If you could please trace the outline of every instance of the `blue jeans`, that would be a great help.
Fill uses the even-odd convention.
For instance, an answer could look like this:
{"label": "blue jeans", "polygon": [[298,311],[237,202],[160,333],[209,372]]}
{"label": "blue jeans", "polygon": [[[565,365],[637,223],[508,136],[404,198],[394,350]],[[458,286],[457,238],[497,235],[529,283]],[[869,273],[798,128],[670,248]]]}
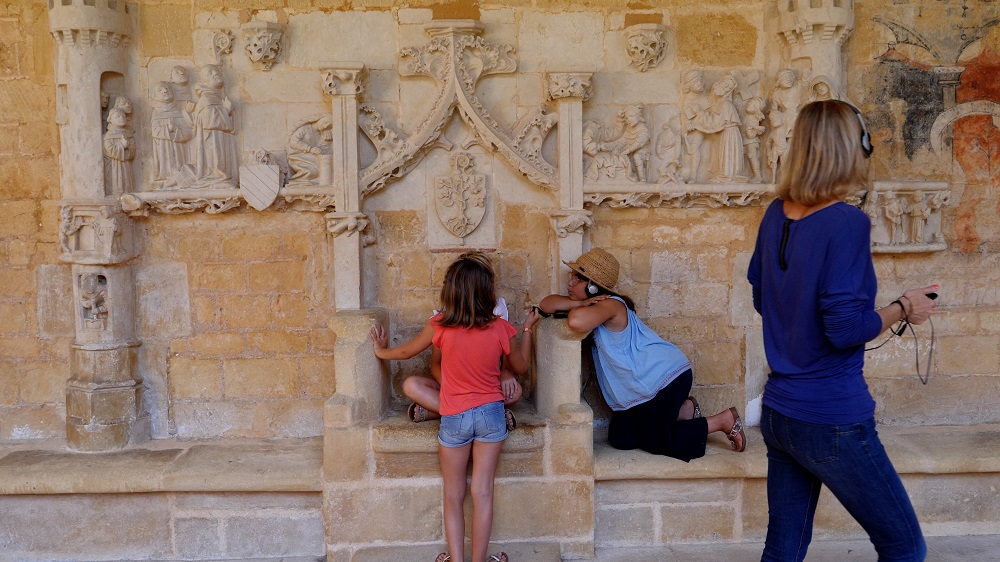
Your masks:
{"label": "blue jeans", "polygon": [[787,417],[766,406],[762,411],[761,429],[767,449],[768,465],[767,487],[769,520],[762,562],[801,562],[805,557],[812,535],[813,520],[821,488],[824,484],[866,531],[878,554],[878,561],[921,562],[926,558],[926,546],[917,518],[907,494],[878,437],[874,419],[847,425],[817,425]]}
{"label": "blue jeans", "polygon": [[451,416],[442,416],[438,438],[440,444],[445,447],[454,448],[465,446],[475,441],[488,442],[500,442],[505,440],[508,436],[504,406],[503,402],[499,401],[481,405]]}

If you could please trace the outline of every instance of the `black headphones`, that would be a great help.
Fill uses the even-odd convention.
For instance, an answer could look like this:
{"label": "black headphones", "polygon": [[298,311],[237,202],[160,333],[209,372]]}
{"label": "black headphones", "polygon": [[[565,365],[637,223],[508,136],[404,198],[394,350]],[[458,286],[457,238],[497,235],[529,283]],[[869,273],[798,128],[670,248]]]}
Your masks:
{"label": "black headphones", "polygon": [[847,102],[840,100],[832,100],[842,104],[850,108],[857,116],[862,129],[861,142],[861,147],[864,154],[865,158],[869,158],[873,152],[874,148],[871,142],[871,137],[868,131],[864,120],[862,114],[858,108]]}

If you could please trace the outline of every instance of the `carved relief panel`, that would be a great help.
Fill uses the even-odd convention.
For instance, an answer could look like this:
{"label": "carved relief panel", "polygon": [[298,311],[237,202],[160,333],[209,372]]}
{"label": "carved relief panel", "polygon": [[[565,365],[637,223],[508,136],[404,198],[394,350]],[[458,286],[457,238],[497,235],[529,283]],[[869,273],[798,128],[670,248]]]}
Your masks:
{"label": "carved relief panel", "polygon": [[60,212],[59,233],[63,260],[75,263],[98,264],[108,264],[119,263],[133,257],[132,244],[132,221],[116,206],[96,204],[76,204],[63,206]]}
{"label": "carved relief panel", "polygon": [[946,182],[888,182],[876,181],[866,196],[862,207],[872,220],[872,253],[907,253],[941,251],[947,248],[942,229],[942,210],[949,202],[951,193]]}

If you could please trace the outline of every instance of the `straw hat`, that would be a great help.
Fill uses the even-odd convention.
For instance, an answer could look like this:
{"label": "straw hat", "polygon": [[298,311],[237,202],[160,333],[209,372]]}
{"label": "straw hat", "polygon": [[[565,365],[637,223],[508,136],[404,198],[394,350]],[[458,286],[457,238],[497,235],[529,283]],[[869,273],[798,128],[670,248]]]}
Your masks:
{"label": "straw hat", "polygon": [[615,257],[606,251],[599,248],[594,248],[578,257],[574,262],[562,262],[574,271],[608,291],[613,291],[619,277],[619,263]]}

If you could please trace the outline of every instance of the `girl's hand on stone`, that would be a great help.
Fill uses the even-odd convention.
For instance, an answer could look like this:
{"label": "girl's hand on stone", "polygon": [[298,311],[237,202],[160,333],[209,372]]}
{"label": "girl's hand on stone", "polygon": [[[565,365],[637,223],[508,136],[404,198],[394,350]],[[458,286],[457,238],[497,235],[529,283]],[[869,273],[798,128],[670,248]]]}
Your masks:
{"label": "girl's hand on stone", "polygon": [[373,342],[373,347],[375,351],[386,349],[388,346],[387,334],[380,324],[375,324],[370,330],[370,335]]}

